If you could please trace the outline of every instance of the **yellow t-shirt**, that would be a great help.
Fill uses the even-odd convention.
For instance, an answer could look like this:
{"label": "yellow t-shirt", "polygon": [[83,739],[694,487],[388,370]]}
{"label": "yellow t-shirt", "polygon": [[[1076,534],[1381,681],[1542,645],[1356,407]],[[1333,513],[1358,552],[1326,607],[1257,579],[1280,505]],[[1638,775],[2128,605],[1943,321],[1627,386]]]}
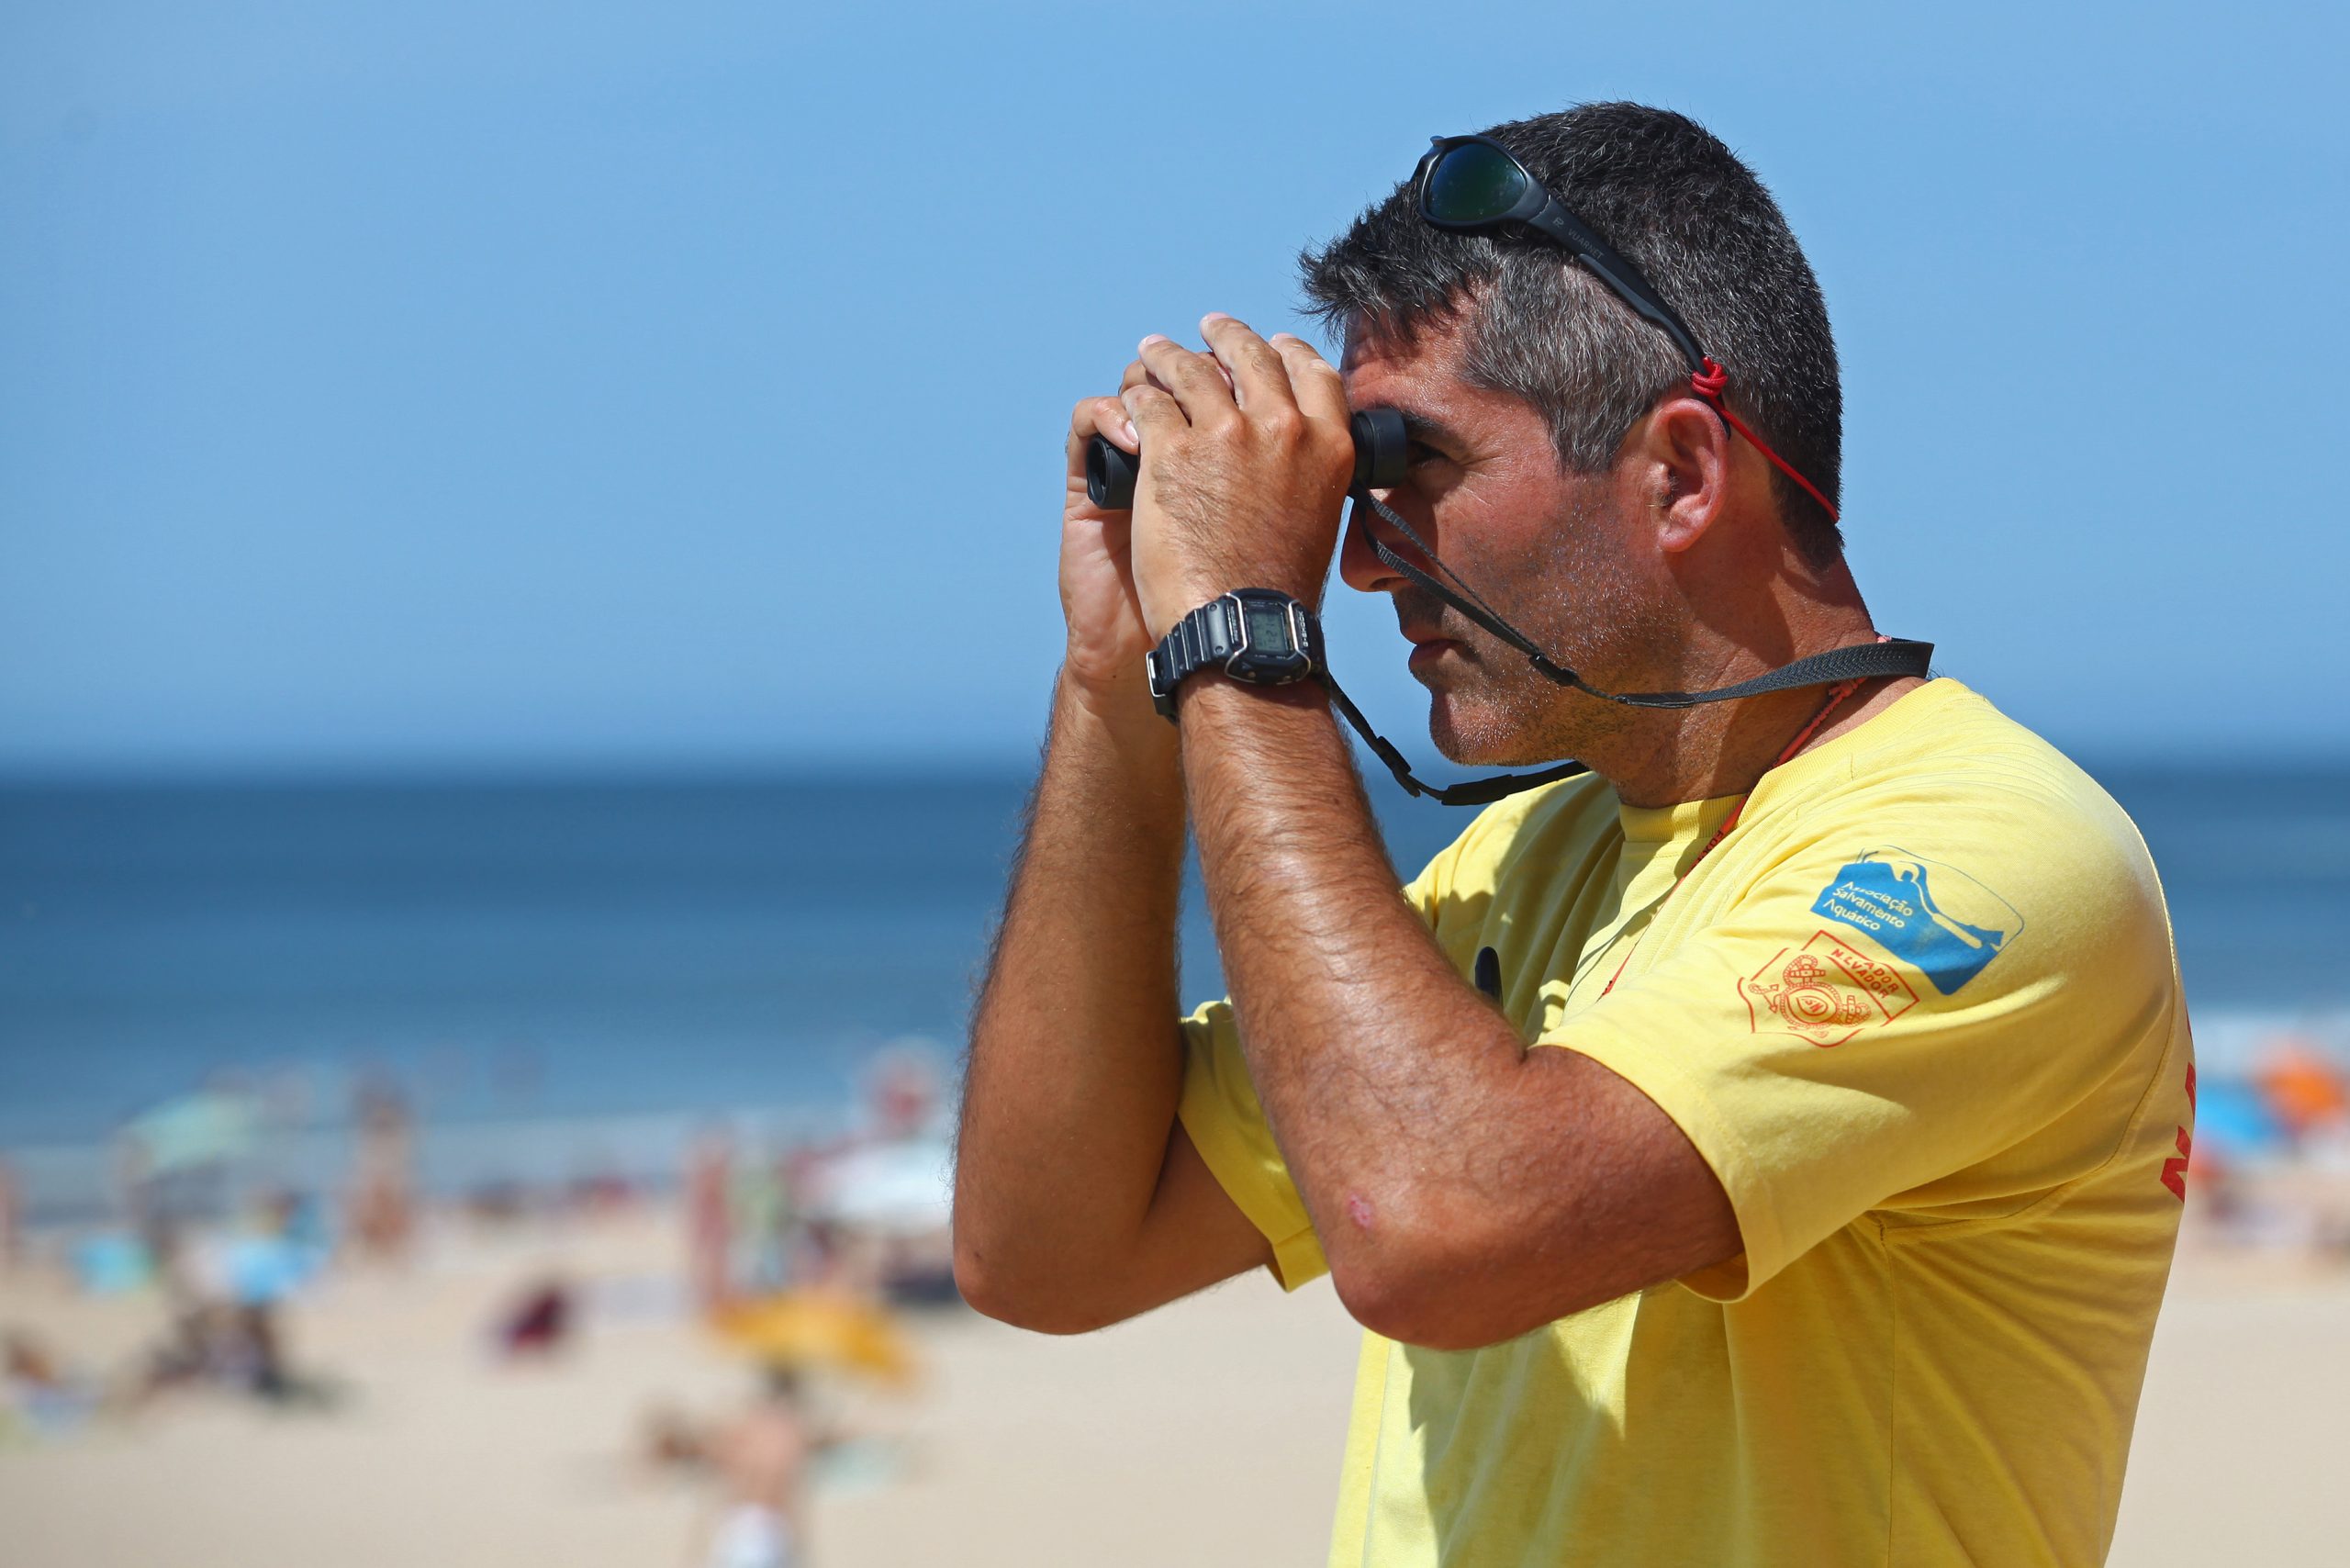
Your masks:
{"label": "yellow t-shirt", "polygon": [[[1443,1353],[1365,1336],[1330,1562],[1393,1568],[1547,1565],[2096,1564],[2108,1550],[2146,1355],[2179,1221],[2191,1112],[2191,1047],[2159,883],[2133,824],[2084,772],[1962,685],[1942,678],[1764,777],[1731,834],[1697,860],[1734,799],[1631,810],[1595,779],[1555,785],[1491,807],[1406,890],[1464,979],[1494,950],[1504,1008],[1528,1042],[1582,1051],[1636,1084],[1678,1124],[1717,1174],[1737,1212],[1743,1256],[1476,1351]],[[1181,1120],[1221,1182],[1270,1241],[1291,1289],[1326,1268],[1248,1076],[1227,1004],[1213,1003],[1189,1021]]]}

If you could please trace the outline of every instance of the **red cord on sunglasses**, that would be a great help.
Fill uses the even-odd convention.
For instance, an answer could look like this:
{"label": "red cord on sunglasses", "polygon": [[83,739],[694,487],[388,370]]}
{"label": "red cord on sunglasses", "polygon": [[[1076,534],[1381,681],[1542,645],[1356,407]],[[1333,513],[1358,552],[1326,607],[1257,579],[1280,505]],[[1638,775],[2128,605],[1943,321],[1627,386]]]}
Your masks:
{"label": "red cord on sunglasses", "polygon": [[1823,509],[1832,521],[1839,521],[1838,510],[1815,486],[1751,430],[1727,406],[1725,396],[1729,375],[1709,356],[1706,356],[1702,370],[1693,373],[1690,382],[1695,394],[1713,407],[1723,420],[1782,473],[1794,481]]}

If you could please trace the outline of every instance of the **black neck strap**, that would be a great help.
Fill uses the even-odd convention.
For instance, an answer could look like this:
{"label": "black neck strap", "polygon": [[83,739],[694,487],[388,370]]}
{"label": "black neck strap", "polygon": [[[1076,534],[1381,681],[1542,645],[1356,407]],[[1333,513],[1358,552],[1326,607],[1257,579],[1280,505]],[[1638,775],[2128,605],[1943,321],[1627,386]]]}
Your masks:
{"label": "black neck strap", "polygon": [[1428,798],[1447,806],[1483,806],[1520,791],[1590,772],[1588,766],[1572,760],[1536,773],[1496,775],[1448,786],[1431,785],[1416,778],[1397,747],[1375,733],[1369,722],[1326,669],[1319,678],[1341,714],[1410,796]]}
{"label": "black neck strap", "polygon": [[[1356,492],[1357,505],[1368,505],[1452,583],[1449,588],[1367,530],[1373,552],[1385,564],[1524,655],[1544,678],[1600,700],[1644,709],[1674,710],[1790,689],[1888,677],[1929,678],[1933,644],[1910,640],[1889,639],[1818,653],[1734,685],[1698,691],[1612,693],[1592,686],[1569,668],[1552,662],[1533,641],[1512,626],[1431,550],[1406,521],[1364,488]],[[1397,748],[1378,735],[1326,669],[1321,676],[1341,714],[1408,792],[1449,805],[1484,805],[1516,792],[1588,772],[1587,765],[1572,761],[1537,773],[1500,775],[1449,786],[1432,786],[1414,778]]]}

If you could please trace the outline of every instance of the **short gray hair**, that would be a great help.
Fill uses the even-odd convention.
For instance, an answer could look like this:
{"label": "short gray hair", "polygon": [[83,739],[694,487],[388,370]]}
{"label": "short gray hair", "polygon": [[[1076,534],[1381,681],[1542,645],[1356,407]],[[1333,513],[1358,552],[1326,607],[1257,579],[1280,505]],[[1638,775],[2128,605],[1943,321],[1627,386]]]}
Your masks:
{"label": "short gray hair", "polygon": [[[1729,374],[1729,400],[1765,441],[1835,503],[1841,489],[1841,380],[1826,307],[1814,274],[1769,190],[1720,140],[1687,117],[1641,105],[1592,104],[1488,129],[1580,218],[1641,270]],[[1368,327],[1409,345],[1422,324],[1468,314],[1464,371],[1471,383],[1522,398],[1545,417],[1561,465],[1585,475],[1610,468],[1630,427],[1669,390],[1688,385],[1689,369],[1668,338],[1539,234],[1445,231],[1423,221],[1407,181],[1327,245],[1300,256],[1308,308],[1330,328]],[[1774,469],[1774,494],[1791,539],[1815,566],[1835,559],[1843,543],[1835,518]]]}

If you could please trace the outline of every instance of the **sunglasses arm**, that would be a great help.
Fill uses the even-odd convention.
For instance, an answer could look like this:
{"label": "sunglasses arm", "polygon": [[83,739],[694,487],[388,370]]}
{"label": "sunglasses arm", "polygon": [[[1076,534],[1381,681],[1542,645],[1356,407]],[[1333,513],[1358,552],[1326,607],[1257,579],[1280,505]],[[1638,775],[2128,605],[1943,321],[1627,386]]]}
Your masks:
{"label": "sunglasses arm", "polygon": [[1706,357],[1688,328],[1649,287],[1646,281],[1550,197],[1541,210],[1527,220],[1566,247],[1576,260],[1640,316],[1661,329],[1672,339],[1694,373],[1704,369]]}

